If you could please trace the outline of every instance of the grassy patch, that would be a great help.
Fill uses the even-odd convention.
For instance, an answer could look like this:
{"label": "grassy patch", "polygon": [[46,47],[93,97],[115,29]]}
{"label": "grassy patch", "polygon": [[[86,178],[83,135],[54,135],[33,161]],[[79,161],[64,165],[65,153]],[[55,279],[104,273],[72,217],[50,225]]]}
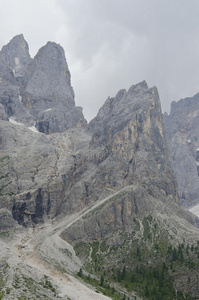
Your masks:
{"label": "grassy patch", "polygon": [[0,157],[0,162],[3,162],[5,160],[9,160],[10,158],[10,156],[9,155],[5,155],[7,156]]}
{"label": "grassy patch", "polygon": [[85,259],[89,256],[90,248],[88,244],[84,242],[80,242],[74,246],[74,248],[76,255],[80,257],[81,259]]}
{"label": "grassy patch", "polygon": [[[117,233],[119,244],[109,246],[108,239],[103,241],[90,243],[91,255],[90,260],[84,261],[82,272],[78,275],[86,282],[94,286],[99,291],[114,299],[135,299],[136,295],[144,299],[157,300],[168,300],[172,299],[179,300],[187,299],[192,300],[191,295],[183,295],[183,290],[176,291],[174,284],[174,279],[182,273],[182,277],[190,271],[199,272],[199,242],[192,245],[177,244],[177,241],[171,239],[167,230],[159,227],[157,221],[150,216],[140,220],[133,219],[132,226],[132,232],[121,232],[121,235]],[[79,243],[77,247],[76,255],[85,252],[85,243]],[[114,295],[111,291],[114,286]],[[142,225],[143,231],[140,231]]]}

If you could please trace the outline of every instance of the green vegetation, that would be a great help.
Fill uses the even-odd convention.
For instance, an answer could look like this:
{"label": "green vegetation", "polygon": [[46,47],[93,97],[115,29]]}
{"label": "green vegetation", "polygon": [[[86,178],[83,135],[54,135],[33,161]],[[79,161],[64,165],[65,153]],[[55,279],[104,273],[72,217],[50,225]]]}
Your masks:
{"label": "green vegetation", "polygon": [[95,287],[96,291],[97,292],[101,293],[109,297],[110,297],[115,300],[120,300],[121,298],[121,294],[116,291],[114,287],[111,287],[108,283],[104,281],[104,276],[102,275],[100,279],[101,280],[95,279],[97,278],[92,277],[89,275],[85,275],[81,268],[80,269],[77,274],[84,282]]}
{"label": "green vegetation", "polygon": [[5,242],[9,242],[13,237],[13,233],[12,233],[8,231],[2,231],[4,232],[0,232],[0,239],[4,240]]}
{"label": "green vegetation", "polygon": [[8,173],[0,177],[0,180],[7,178],[9,175]]}
{"label": "green vegetation", "polygon": [[0,273],[0,299],[3,299],[4,294],[4,290],[3,292],[2,290],[4,286],[3,274],[2,276]]}
{"label": "green vegetation", "polygon": [[4,291],[0,291],[0,300],[4,298],[5,292]]}
{"label": "green vegetation", "polygon": [[172,282],[169,277],[168,273],[167,268],[158,266],[156,268],[148,267],[143,266],[145,265],[141,265],[130,271],[126,272],[125,277],[122,274],[120,269],[115,270],[117,276],[112,275],[116,282],[118,281],[124,287],[125,287],[128,292],[141,290],[141,295],[147,297],[147,299],[171,299],[175,298],[175,291],[172,285]]}
{"label": "green vegetation", "polygon": [[44,274],[44,278],[40,284],[46,289],[50,289],[54,294],[56,291],[51,282],[49,281],[47,276],[45,275]]}
{"label": "green vegetation", "polygon": [[[54,286],[52,284],[48,277],[44,275],[44,276],[40,282],[35,281],[32,277],[28,277],[18,272],[14,274],[12,285],[12,288],[6,287],[6,289],[4,284],[4,289],[3,293],[6,294],[7,300],[10,294],[12,297],[14,292],[15,294],[15,289],[17,290],[17,294],[20,295],[15,299],[21,300],[25,300],[32,299],[32,295],[34,295],[34,299],[49,299],[48,294],[55,298],[56,299],[60,299],[60,297],[58,296]],[[48,293],[45,291],[48,290]]]}
{"label": "green vegetation", "polygon": [[176,291],[176,287],[174,287],[174,282],[177,274],[179,281],[182,275],[182,277],[191,272],[199,273],[199,242],[191,245],[180,244],[171,237],[166,230],[158,228],[158,222],[150,216],[141,220],[133,219],[132,233],[121,232],[118,238],[119,244],[110,246],[108,239],[101,242],[94,242],[90,244],[80,243],[75,246],[76,253],[80,258],[84,252],[84,266],[79,270],[78,275],[84,282],[94,286],[96,290],[114,299],[136,299],[136,295],[144,299],[157,300],[168,300],[172,299],[179,300],[189,300],[194,299],[189,295],[183,294],[183,290]]}
{"label": "green vegetation", "polygon": [[84,259],[88,257],[90,249],[90,246],[87,244],[83,242],[79,242],[81,243],[76,244],[74,248],[75,251],[77,256],[78,256],[82,259]]}
{"label": "green vegetation", "polygon": [[5,155],[7,156],[0,157],[0,162],[3,162],[5,160],[9,160],[10,158],[10,156],[9,155]]}

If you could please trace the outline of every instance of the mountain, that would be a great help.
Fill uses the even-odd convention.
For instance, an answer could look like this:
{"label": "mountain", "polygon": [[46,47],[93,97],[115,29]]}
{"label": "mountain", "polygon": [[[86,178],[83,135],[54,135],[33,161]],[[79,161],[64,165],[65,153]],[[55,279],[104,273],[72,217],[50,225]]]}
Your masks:
{"label": "mountain", "polygon": [[177,102],[172,102],[170,115],[164,113],[164,125],[166,137],[167,142],[169,146],[175,174],[178,184],[179,201],[183,206],[188,207],[192,206],[199,203],[199,141],[198,137],[199,127],[199,94],[196,94],[195,96],[188,98],[183,99]]}
{"label": "mountain", "polygon": [[168,143],[168,128],[166,124],[164,129],[159,95],[156,87],[149,88],[145,81],[132,86],[127,90],[120,90],[115,96],[107,99],[95,118],[87,125],[80,108],[75,107],[74,95],[70,80],[70,75],[62,46],[50,42],[40,49],[34,59],[30,58],[27,44],[22,35],[14,37],[8,45],[3,47],[0,53],[1,78],[0,85],[0,236],[1,243],[0,284],[0,299],[111,299],[198,299],[199,239],[198,220],[179,205],[178,188],[172,161],[165,137],[165,129]]}
{"label": "mountain", "polygon": [[[163,131],[161,112],[161,107],[157,87],[149,88],[145,81],[131,87],[128,91],[123,90],[119,91],[115,98],[108,98],[96,117],[90,122],[89,127],[93,132],[91,146],[97,146],[106,145],[109,152],[109,157],[112,164],[115,157],[115,166],[117,177],[120,173],[120,179],[116,181],[126,184],[137,184],[141,185],[151,194],[156,196],[160,193],[169,197],[177,202],[177,198],[176,183],[171,165]],[[110,172],[113,174],[116,172]]]}
{"label": "mountain", "polygon": [[11,40],[7,45],[3,47],[0,53],[0,65],[1,69],[0,73],[1,81],[0,95],[1,99],[0,115],[5,119],[12,118],[10,119],[31,127],[35,126],[38,131],[48,134],[58,132],[62,132],[72,127],[85,127],[86,123],[81,108],[75,106],[74,95],[73,89],[71,85],[71,78],[63,48],[59,45],[53,42],[49,42],[39,50],[36,56],[32,60],[29,54],[28,44],[24,39],[23,35],[18,35]]}

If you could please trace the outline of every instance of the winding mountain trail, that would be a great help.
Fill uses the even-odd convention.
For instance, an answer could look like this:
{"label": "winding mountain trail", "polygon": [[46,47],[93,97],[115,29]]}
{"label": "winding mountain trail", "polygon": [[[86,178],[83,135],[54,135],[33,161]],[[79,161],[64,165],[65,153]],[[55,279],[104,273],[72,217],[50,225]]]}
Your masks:
{"label": "winding mountain trail", "polygon": [[[37,228],[35,233],[32,229],[33,236],[31,238],[31,230],[28,229],[29,233],[23,233],[21,237],[21,243],[17,242],[14,246],[15,246],[15,250],[13,252],[17,258],[18,261],[29,266],[44,276],[48,276],[54,285],[58,287],[59,296],[63,299],[69,299],[73,300],[78,299],[86,300],[89,299],[104,300],[109,298],[102,295],[90,289],[79,281],[74,277],[57,269],[53,264],[53,262],[59,261],[60,251],[60,247],[64,245],[65,249],[69,249],[74,251],[71,246],[61,239],[58,235],[58,233],[53,234],[54,230],[54,226],[47,224],[45,228]],[[70,258],[67,262],[68,256],[65,256],[64,266],[68,266],[70,272],[72,268],[78,270],[81,265],[80,261],[76,257],[76,261]],[[60,263],[61,266],[61,260]]]}
{"label": "winding mountain trail", "polygon": [[[13,253],[18,261],[29,266],[41,274],[48,276],[57,287],[58,287],[59,295],[62,299],[76,299],[87,300],[92,299],[100,300],[111,299],[96,292],[83,284],[74,277],[68,274],[70,273],[77,272],[81,266],[81,262],[76,255],[72,246],[61,238],[60,237],[61,232],[71,226],[76,222],[108,201],[115,196],[132,188],[130,185],[125,188],[102,200],[90,207],[80,212],[66,217],[59,221],[46,222],[44,225],[24,230],[19,235],[16,242],[15,240]],[[62,271],[65,270],[69,271],[67,273]]]}

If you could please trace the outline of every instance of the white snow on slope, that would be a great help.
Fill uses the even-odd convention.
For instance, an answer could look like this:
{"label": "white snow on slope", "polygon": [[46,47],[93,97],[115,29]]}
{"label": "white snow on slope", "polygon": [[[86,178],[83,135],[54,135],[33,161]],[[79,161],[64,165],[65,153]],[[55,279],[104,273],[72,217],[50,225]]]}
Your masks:
{"label": "white snow on slope", "polygon": [[196,205],[190,209],[189,210],[189,211],[198,217],[199,217],[199,204]]}
{"label": "white snow on slope", "polygon": [[40,133],[39,132],[35,126],[35,123],[34,126],[29,127],[27,128],[36,133]]}
{"label": "white snow on slope", "polygon": [[23,123],[20,123],[11,118],[9,118],[9,122],[10,122],[15,125],[25,126],[24,125]]}
{"label": "white snow on slope", "polygon": [[[20,123],[11,118],[9,118],[9,122],[10,122],[15,125],[25,126],[24,125],[23,123]],[[40,133],[39,132],[35,126],[35,123],[33,126],[29,127],[27,127],[28,129],[36,133]]]}

